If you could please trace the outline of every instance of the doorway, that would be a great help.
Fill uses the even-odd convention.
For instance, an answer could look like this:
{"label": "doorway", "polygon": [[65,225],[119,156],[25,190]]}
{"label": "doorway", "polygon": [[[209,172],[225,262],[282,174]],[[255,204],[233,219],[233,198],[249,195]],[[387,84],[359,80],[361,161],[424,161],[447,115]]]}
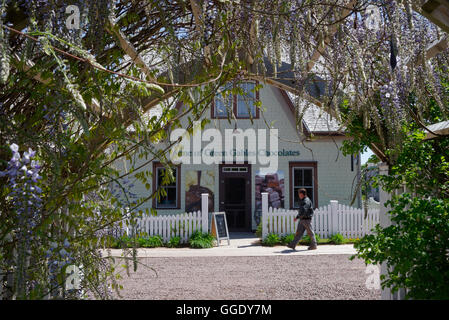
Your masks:
{"label": "doorway", "polygon": [[229,230],[235,232],[242,232],[251,231],[251,164],[221,164],[219,167],[219,178],[220,182],[219,191],[219,206],[220,210],[225,212]]}

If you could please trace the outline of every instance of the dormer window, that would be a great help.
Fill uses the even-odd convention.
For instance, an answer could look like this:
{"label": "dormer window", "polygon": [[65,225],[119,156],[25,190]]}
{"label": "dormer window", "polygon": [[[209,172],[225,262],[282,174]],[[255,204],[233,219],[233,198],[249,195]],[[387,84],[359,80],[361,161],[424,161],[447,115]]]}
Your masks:
{"label": "dormer window", "polygon": [[237,118],[250,118],[250,113],[252,118],[256,118],[257,114],[256,109],[256,95],[255,88],[256,84],[253,82],[246,82],[239,85],[239,87],[243,92],[243,94],[238,94],[236,101],[237,106],[237,110],[236,114]]}
{"label": "dormer window", "polygon": [[259,118],[259,111],[257,107],[257,102],[259,99],[259,93],[256,89],[257,82],[244,82],[233,85],[235,94],[231,93],[231,85],[226,85],[225,87],[221,87],[215,96],[212,108],[211,117],[214,118],[227,118],[232,116],[231,111],[237,119],[248,119],[252,118],[256,119]]}
{"label": "dormer window", "polygon": [[[231,92],[230,91],[231,87],[228,85],[224,87],[221,87],[215,96],[214,100],[213,117],[214,118],[228,118],[228,116],[233,106],[233,97]],[[230,90],[228,91],[225,90]]]}

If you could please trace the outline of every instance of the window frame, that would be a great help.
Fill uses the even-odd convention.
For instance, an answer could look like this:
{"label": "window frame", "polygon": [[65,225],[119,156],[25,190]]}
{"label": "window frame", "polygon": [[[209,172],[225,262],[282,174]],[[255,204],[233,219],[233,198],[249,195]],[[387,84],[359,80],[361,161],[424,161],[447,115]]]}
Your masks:
{"label": "window frame", "polygon": [[[218,92],[216,92],[212,100],[211,117],[211,118],[216,119],[227,119],[229,116],[229,112],[227,112],[228,114],[224,116],[222,116],[216,115],[216,105],[215,101],[216,97],[218,94]],[[232,104],[230,111],[234,112],[234,94],[230,94],[230,97]],[[232,90],[234,87],[234,83],[232,83]],[[227,109],[225,110],[229,111],[229,109]]]}
{"label": "window frame", "polygon": [[[244,116],[239,116],[238,113],[238,96],[240,95],[236,94],[234,100],[235,105],[234,108],[234,113],[237,119],[251,119],[251,116],[252,115]],[[259,91],[258,89],[254,92],[255,96],[254,101],[255,114],[252,118],[253,119],[258,119],[259,117],[259,109],[256,105],[256,102],[259,101]],[[253,83],[255,87],[259,84],[258,83],[257,81],[244,81],[241,83]]]}
{"label": "window frame", "polygon": [[[177,165],[173,167],[177,168],[176,169],[176,179],[175,183],[176,187],[176,205],[172,207],[157,207],[158,203],[156,197],[153,198],[152,202],[152,206],[154,209],[161,210],[167,210],[180,209],[180,205],[181,201],[180,197],[181,185],[180,186],[181,180],[180,182],[181,176],[181,165]],[[160,168],[165,168],[165,167],[162,163],[158,162],[153,162],[153,193],[154,191],[155,193],[158,188],[158,173]],[[162,188],[165,187],[171,187],[169,186],[161,186]]]}
{"label": "window frame", "polygon": [[295,197],[294,190],[295,186],[294,185],[294,180],[293,171],[295,168],[306,169],[312,169],[312,178],[313,200],[313,204],[314,208],[318,208],[318,184],[317,165],[317,161],[302,161],[298,162],[289,162],[289,175],[290,205],[290,209],[294,210],[299,208],[294,206],[294,195]]}
{"label": "window frame", "polygon": [[[255,100],[254,98],[255,106],[255,116],[238,116],[238,94],[232,94],[232,107],[231,109],[236,119],[259,119],[260,117],[260,111],[258,107],[256,106],[256,102],[260,101],[260,96],[259,89],[257,89],[255,93]],[[217,94],[218,94],[217,92],[212,100],[211,111],[211,119],[226,119],[229,117],[229,113],[227,116],[217,116],[215,113],[215,106],[216,108],[215,100]],[[245,81],[240,82],[243,83],[252,83],[256,86],[260,83],[257,81],[251,80],[247,80]],[[236,86],[236,82],[234,80],[232,83],[232,88],[233,90]]]}

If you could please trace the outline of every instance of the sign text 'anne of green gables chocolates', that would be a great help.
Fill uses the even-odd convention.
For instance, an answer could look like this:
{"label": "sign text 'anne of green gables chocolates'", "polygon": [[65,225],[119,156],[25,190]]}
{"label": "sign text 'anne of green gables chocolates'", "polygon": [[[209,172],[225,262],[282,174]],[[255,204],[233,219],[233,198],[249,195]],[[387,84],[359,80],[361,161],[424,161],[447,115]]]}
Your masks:
{"label": "sign text 'anne of green gables chocolates'", "polygon": [[[263,154],[267,156],[274,155],[281,157],[300,156],[300,150],[289,150],[283,149],[275,152],[271,151],[264,150],[259,150],[256,152],[250,151],[246,149],[238,151],[235,148],[231,151],[223,151],[218,153],[213,150],[209,149],[203,149],[197,153],[200,155],[204,153],[210,156],[213,156],[217,154],[221,156],[225,156],[229,154],[236,156],[242,155],[246,157],[249,156],[253,156],[259,154]],[[195,155],[193,151],[183,152],[180,151],[179,156],[191,156]]]}
{"label": "sign text 'anne of green gables chocolates'", "polygon": [[206,165],[235,162],[240,163],[246,161],[252,164],[256,164],[271,171],[276,171],[278,167],[278,157],[283,156],[299,154],[299,152],[286,150],[279,151],[278,146],[278,142],[279,138],[278,129],[258,129],[248,128],[244,130],[236,128],[220,130],[216,128],[209,128],[203,131],[201,128],[201,121],[195,121],[192,133],[183,128],[176,128],[170,134],[170,141],[174,143],[170,151],[170,160],[175,164],[202,164]]}

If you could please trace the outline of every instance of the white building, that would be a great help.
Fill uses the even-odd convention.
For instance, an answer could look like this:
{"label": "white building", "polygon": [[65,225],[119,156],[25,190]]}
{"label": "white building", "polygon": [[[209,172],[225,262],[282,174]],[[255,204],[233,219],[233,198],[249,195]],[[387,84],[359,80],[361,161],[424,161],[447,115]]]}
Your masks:
{"label": "white building", "polygon": [[[209,193],[209,211],[226,211],[229,231],[248,231],[255,230],[259,221],[261,206],[261,192],[269,192],[269,205],[275,207],[296,208],[298,200],[298,189],[305,188],[315,207],[328,205],[331,199],[343,204],[350,204],[360,170],[360,156],[344,156],[339,149],[344,141],[349,138],[342,134],[337,123],[315,106],[310,106],[304,114],[302,133],[297,130],[294,105],[289,94],[273,86],[265,85],[254,94],[255,83],[247,82],[238,85],[247,92],[246,96],[235,95],[226,100],[218,93],[210,111],[203,115],[211,120],[202,131],[212,128],[218,129],[222,137],[226,136],[226,130],[238,133],[252,128],[257,136],[260,129],[265,129],[267,147],[262,149],[270,150],[269,125],[278,130],[278,140],[277,164],[275,169],[268,169],[258,161],[253,164],[249,157],[254,149],[258,155],[262,152],[260,140],[253,146],[246,141],[242,149],[234,144],[229,148],[223,140],[223,153],[234,153],[244,156],[244,163],[227,164],[224,157],[222,163],[212,164],[201,163],[197,164],[179,164],[176,168],[176,183],[161,187],[166,189],[167,197],[147,201],[141,208],[155,208],[158,215],[188,212],[201,209],[201,193]],[[151,187],[145,186],[136,182],[133,191],[140,197],[146,197],[161,185],[164,168],[159,162],[155,161],[141,169],[152,173]],[[227,115],[232,109],[237,119],[229,122]],[[200,145],[203,152],[207,152],[207,140]],[[255,106],[255,100],[260,100],[263,105],[260,109]],[[187,120],[182,118],[181,123],[183,128],[188,126]],[[168,142],[159,144],[157,148],[165,148]],[[126,171],[127,164],[120,163],[121,169]],[[360,207],[360,195],[354,205]],[[183,109],[182,105],[178,103],[176,108]],[[194,149],[192,140],[190,150]],[[252,123],[249,116],[252,112]]]}

